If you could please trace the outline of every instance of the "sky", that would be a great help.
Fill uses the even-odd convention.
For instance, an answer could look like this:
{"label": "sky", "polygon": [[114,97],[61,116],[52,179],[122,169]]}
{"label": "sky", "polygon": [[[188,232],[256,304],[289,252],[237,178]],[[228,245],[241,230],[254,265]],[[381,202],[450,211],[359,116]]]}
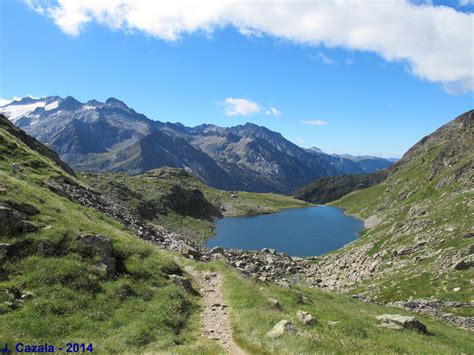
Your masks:
{"label": "sky", "polygon": [[0,0],[0,102],[28,95],[38,97],[54,95],[73,96],[83,102],[93,99],[103,101],[110,97],[118,98],[137,111],[155,120],[177,122],[190,126],[206,123],[230,126],[252,122],[278,132],[296,144],[307,148],[315,146],[329,153],[367,154],[398,158],[418,140],[474,106],[474,0],[430,1],[370,0],[254,1],[203,0],[198,2],[169,2],[138,0]]}

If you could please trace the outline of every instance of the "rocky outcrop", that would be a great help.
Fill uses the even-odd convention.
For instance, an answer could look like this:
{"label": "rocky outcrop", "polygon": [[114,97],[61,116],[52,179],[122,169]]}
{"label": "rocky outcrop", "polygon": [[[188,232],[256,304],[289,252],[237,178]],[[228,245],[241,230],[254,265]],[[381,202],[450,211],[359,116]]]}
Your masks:
{"label": "rocky outcrop", "polygon": [[171,274],[173,275],[169,275],[169,279],[171,282],[184,290],[189,293],[196,293],[196,292],[193,288],[191,282],[185,277],[179,275]]}
{"label": "rocky outcrop", "polygon": [[222,217],[221,212],[213,205],[207,201],[201,190],[197,189],[186,189],[177,185],[173,185],[170,192],[165,195],[161,198],[162,205],[180,214],[191,216],[195,218],[204,219],[211,221]]}
{"label": "rocky outcrop", "polygon": [[417,320],[415,317],[409,316],[398,315],[384,314],[385,315],[376,316],[377,321],[378,321],[380,326],[383,327],[395,330],[399,330],[408,329],[416,330],[422,333],[427,333],[427,329],[425,325]]}
{"label": "rocky outcrop", "polygon": [[8,206],[4,206],[0,205],[0,234],[7,235],[15,235],[19,234],[35,232],[38,228],[36,225],[28,221],[28,215],[25,213]]}
{"label": "rocky outcrop", "polygon": [[99,256],[100,259],[96,266],[96,268],[103,271],[110,277],[115,276],[116,271],[116,267],[117,261],[114,255],[114,251],[111,238],[103,235],[97,234],[98,235],[85,234],[87,235],[82,235],[77,238],[78,246],[78,251],[82,256],[87,257]]}
{"label": "rocky outcrop", "polygon": [[445,309],[462,308],[474,308],[474,301],[468,302],[442,301],[434,299],[418,299],[416,300],[391,302],[387,305],[399,308],[412,312],[433,315],[445,322],[461,328],[473,330],[474,328],[474,317],[460,316],[445,312]]}
{"label": "rocky outcrop", "polygon": [[134,232],[138,238],[152,242],[163,248],[179,251],[183,242],[199,251],[199,246],[194,242],[174,233],[155,227],[129,211],[129,210],[119,203],[108,199],[98,192],[92,189],[85,187],[66,177],[62,177],[51,183],[59,190],[56,193],[61,196],[65,196],[81,205],[95,209],[109,217],[118,221]]}
{"label": "rocky outcrop", "polygon": [[8,200],[4,202],[6,203],[5,204],[14,209],[17,211],[24,213],[31,216],[31,215],[35,215],[39,213],[39,210],[34,206],[30,204],[20,201],[12,200]]}

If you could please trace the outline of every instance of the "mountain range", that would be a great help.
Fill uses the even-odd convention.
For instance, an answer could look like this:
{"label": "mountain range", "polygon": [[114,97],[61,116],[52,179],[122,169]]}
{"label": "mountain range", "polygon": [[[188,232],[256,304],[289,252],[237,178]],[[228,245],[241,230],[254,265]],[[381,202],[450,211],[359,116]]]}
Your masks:
{"label": "mountain range", "polygon": [[209,185],[220,189],[265,192],[291,193],[315,179],[323,177],[376,172],[391,165],[393,160],[375,157],[327,154],[316,148],[304,149],[290,142],[278,133],[251,123],[225,128],[207,124],[194,127],[187,127],[179,123],[174,123],[155,121],[137,112],[118,99],[110,98],[103,103],[93,99],[83,104],[72,97],[49,96],[42,98],[26,97],[0,107],[0,113],[4,114],[17,126],[57,152],[61,159],[77,170],[92,172],[102,171],[121,172],[134,175],[165,166],[187,169]]}

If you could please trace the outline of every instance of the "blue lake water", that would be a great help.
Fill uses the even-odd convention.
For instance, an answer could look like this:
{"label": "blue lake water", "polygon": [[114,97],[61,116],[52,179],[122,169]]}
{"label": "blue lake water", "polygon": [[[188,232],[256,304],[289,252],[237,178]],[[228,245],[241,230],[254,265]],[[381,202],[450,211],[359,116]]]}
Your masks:
{"label": "blue lake water", "polygon": [[248,250],[259,250],[263,248],[273,248],[280,252],[285,252],[292,256],[314,256],[323,254],[341,247],[358,238],[359,232],[364,228],[363,222],[353,217],[345,215],[341,209],[328,206],[317,206],[313,207],[289,209],[280,212],[266,215],[224,218],[217,221],[216,226],[216,236],[208,240],[204,246],[211,248],[217,246]]}

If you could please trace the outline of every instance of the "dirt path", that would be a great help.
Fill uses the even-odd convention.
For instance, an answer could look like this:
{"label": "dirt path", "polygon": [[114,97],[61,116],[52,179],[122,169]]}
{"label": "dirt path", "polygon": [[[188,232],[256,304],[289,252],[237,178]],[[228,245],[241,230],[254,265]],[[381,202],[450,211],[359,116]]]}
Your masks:
{"label": "dirt path", "polygon": [[203,310],[201,314],[201,321],[203,334],[209,338],[218,341],[227,354],[246,354],[232,339],[232,331],[226,305],[224,303],[221,290],[222,282],[222,276],[217,273],[213,273],[209,272],[201,273],[190,267],[184,268],[193,278],[195,282],[199,287],[199,291],[203,298]]}

